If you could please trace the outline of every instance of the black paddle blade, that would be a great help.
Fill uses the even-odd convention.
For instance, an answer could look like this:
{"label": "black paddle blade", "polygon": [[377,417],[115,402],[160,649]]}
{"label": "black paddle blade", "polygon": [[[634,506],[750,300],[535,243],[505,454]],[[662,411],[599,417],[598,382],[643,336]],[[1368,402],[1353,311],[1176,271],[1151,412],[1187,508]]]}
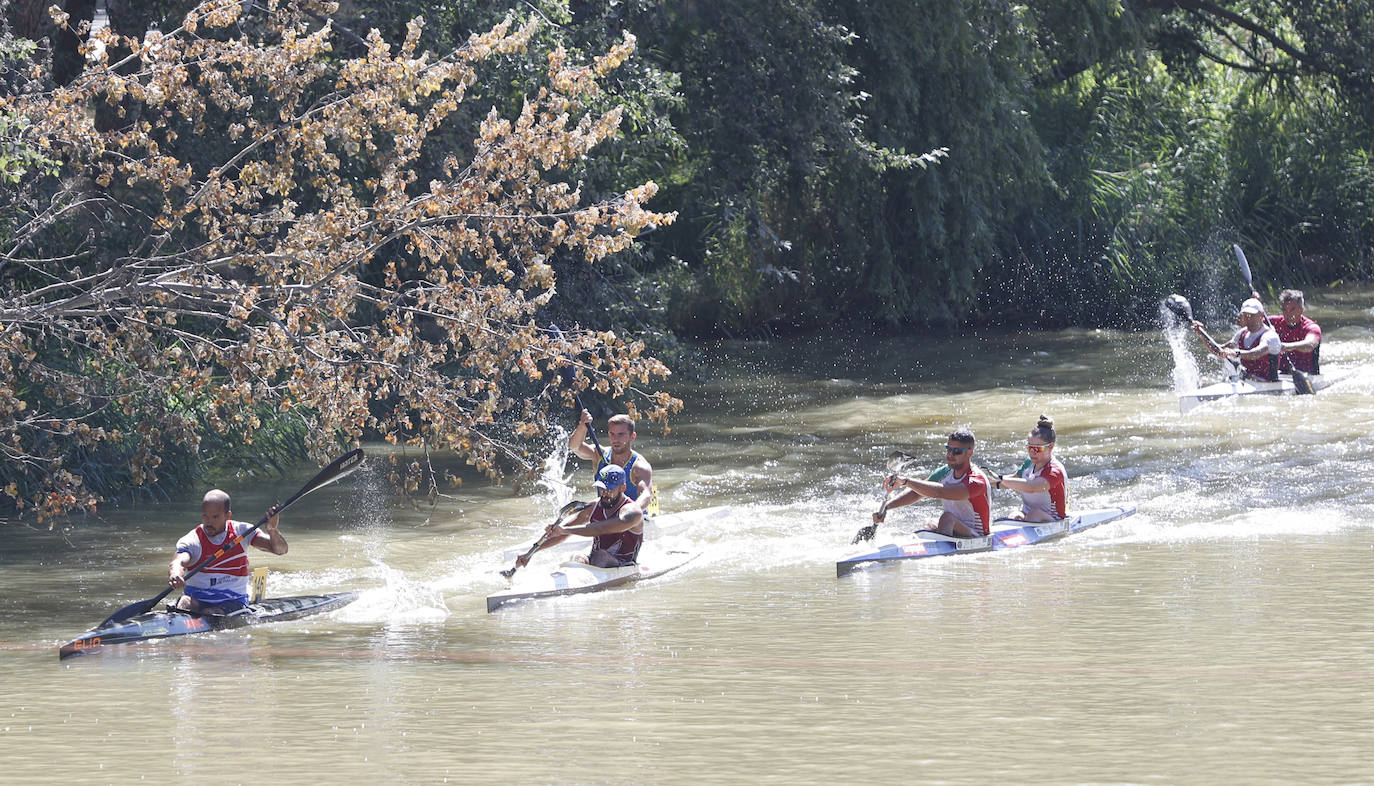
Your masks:
{"label": "black paddle blade", "polygon": [[905,466],[916,461],[916,457],[912,456],[901,451],[893,451],[888,457],[886,465],[890,472],[895,472]]}
{"label": "black paddle blade", "polygon": [[861,528],[852,540],[851,545],[866,541],[872,540],[875,536],[878,525],[877,523],[872,523]]}
{"label": "black paddle blade", "polygon": [[104,627],[150,611],[164,598],[170,593],[170,587],[152,599],[137,602],[119,609],[99,624],[97,628]]}
{"label": "black paddle blade", "polygon": [[296,494],[292,501],[324,486],[339,480],[355,471],[362,463],[365,457],[361,448],[350,451],[332,462],[324,468]]}
{"label": "black paddle blade", "polygon": [[1193,319],[1193,313],[1189,301],[1181,295],[1176,294],[1172,294],[1163,300],[1165,307],[1181,319],[1185,320],[1191,323]]}
{"label": "black paddle blade", "polygon": [[1309,377],[1303,372],[1293,368],[1291,373],[1297,395],[1315,395],[1316,391]]}

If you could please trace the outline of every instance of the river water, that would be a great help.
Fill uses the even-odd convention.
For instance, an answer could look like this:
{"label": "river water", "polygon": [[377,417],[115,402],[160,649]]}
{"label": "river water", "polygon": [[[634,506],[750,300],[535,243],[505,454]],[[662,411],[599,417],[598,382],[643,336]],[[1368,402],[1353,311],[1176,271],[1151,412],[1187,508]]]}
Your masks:
{"label": "river water", "polygon": [[[1367,600],[1374,546],[1374,319],[1364,290],[1315,297],[1310,310],[1325,326],[1324,366],[1363,369],[1314,397],[1215,402],[1180,415],[1174,378],[1217,374],[1213,363],[1160,330],[982,333],[955,339],[834,338],[709,346],[703,380],[673,382],[688,407],[667,435],[645,429],[636,445],[654,460],[664,512],[728,505],[731,514],[698,523],[665,540],[703,553],[681,570],[628,589],[485,610],[484,597],[505,587],[506,550],[525,546],[573,490],[554,484],[530,497],[472,482],[432,508],[397,504],[373,470],[304,498],[282,517],[290,555],[255,554],[275,596],[362,588],[358,603],[319,618],[107,650],[59,663],[56,648],[120,606],[157,594],[174,540],[198,521],[198,497],[115,511],[62,533],[0,526],[0,781],[16,783],[317,783],[322,782],[631,784],[1369,782],[1374,765],[1374,617]],[[1077,508],[1136,504],[1135,515],[1059,541],[1011,551],[909,562],[836,578],[834,564],[879,501],[883,458],[895,448],[940,462],[945,434],[967,424],[979,435],[978,460],[1007,472],[1022,459],[1025,433],[1042,411],[1055,417]],[[296,477],[229,481],[238,517],[251,520],[314,473],[305,467]],[[930,502],[891,513],[878,542],[889,542],[933,513]],[[590,497],[587,466],[571,476],[578,497]],[[1016,497],[998,491],[996,511],[1010,512]],[[551,553],[527,569],[553,568]]]}

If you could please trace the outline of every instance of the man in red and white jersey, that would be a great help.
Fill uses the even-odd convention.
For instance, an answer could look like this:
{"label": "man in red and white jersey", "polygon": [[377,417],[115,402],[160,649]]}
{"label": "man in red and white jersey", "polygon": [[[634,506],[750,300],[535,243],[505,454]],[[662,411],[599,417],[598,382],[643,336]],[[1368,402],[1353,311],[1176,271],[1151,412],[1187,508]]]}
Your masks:
{"label": "man in red and white jersey", "polygon": [[[923,498],[939,499],[943,501],[943,511],[938,520],[928,525],[927,529],[955,537],[981,537],[990,534],[991,512],[991,484],[982,470],[972,463],[975,441],[974,433],[968,428],[960,428],[950,434],[946,446],[946,466],[924,480],[893,475],[884,480],[884,490],[889,491],[902,490],[886,504],[886,509],[908,505]],[[881,523],[886,516],[875,512],[874,523]]]}
{"label": "man in red and white jersey", "polygon": [[[1281,315],[1268,316],[1267,320],[1276,332],[1281,342],[1281,349],[1284,354],[1281,359],[1280,370],[1286,373],[1291,372],[1290,363],[1303,373],[1320,374],[1319,349],[1322,338],[1321,328],[1316,322],[1305,316],[1305,301],[1303,292],[1295,289],[1285,289],[1280,294]],[[1256,301],[1260,301],[1259,293],[1255,291],[1251,294]]]}
{"label": "man in red and white jersey", "polygon": [[[231,499],[227,492],[215,488],[204,495],[202,505],[202,523],[177,542],[175,555],[169,566],[169,584],[185,593],[176,606],[187,611],[224,614],[247,606],[249,578],[248,557],[243,539],[233,542],[250,529],[251,525],[230,519]],[[288,544],[279,531],[279,519],[273,507],[265,523],[251,535],[252,546],[281,556],[288,552]],[[187,580],[186,573],[206,560],[213,558],[222,548],[225,552]]]}

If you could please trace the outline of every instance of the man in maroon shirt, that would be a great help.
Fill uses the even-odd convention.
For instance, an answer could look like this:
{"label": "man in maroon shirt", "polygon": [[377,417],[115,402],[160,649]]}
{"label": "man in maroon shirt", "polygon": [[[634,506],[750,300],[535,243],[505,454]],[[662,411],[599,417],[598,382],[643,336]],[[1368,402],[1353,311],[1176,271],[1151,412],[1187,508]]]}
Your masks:
{"label": "man in maroon shirt", "polygon": [[[1280,293],[1281,315],[1266,317],[1279,336],[1284,356],[1281,361],[1280,371],[1290,372],[1289,358],[1298,370],[1310,374],[1320,374],[1319,349],[1322,337],[1320,325],[1304,315],[1305,305],[1303,291],[1287,288]],[[1260,293],[1252,291],[1252,296],[1258,299]]]}

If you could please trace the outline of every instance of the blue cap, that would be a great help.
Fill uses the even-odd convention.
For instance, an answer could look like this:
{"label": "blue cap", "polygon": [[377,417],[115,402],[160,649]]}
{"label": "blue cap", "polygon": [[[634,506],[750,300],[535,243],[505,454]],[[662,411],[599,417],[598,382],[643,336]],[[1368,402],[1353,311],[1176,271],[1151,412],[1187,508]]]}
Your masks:
{"label": "blue cap", "polygon": [[626,484],[626,475],[624,469],[618,465],[612,464],[607,464],[600,469],[593,484],[594,487],[602,489],[611,490],[618,488]]}

